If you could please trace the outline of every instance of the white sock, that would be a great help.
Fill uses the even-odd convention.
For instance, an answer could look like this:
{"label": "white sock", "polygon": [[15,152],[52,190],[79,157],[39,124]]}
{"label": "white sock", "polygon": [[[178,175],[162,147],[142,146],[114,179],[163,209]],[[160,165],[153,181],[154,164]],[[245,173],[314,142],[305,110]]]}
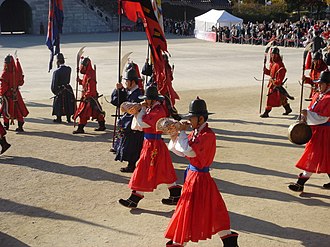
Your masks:
{"label": "white sock", "polygon": [[231,230],[221,230],[223,231],[219,231],[218,234],[220,237],[221,238],[227,235],[232,234]]}

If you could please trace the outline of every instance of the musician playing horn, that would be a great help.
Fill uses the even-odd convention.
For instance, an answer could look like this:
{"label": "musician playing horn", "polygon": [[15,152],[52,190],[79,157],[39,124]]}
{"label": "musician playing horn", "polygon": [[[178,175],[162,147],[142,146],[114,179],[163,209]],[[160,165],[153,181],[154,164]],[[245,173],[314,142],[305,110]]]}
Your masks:
{"label": "musician playing horn", "polygon": [[268,84],[267,107],[266,105],[265,112],[259,117],[265,118],[269,117],[269,113],[272,109],[272,107],[278,107],[283,106],[286,111],[282,115],[287,115],[292,112],[290,105],[287,100],[288,94],[282,86],[286,73],[286,69],[282,60],[279,49],[280,48],[274,47],[271,52],[270,66],[268,70],[265,66],[263,72],[271,77]]}
{"label": "musician playing horn", "polygon": [[[309,107],[301,112],[303,121],[305,121],[311,126],[313,133],[312,137],[306,145],[305,150],[298,162],[297,161],[296,167],[301,169],[304,171],[299,174],[298,181],[288,186],[290,190],[300,192],[304,191],[304,185],[313,173],[327,173],[330,178],[330,127],[330,71],[322,71],[320,78],[316,83],[319,83],[320,92],[316,93],[313,97]],[[330,189],[330,183],[323,184],[323,188]]]}

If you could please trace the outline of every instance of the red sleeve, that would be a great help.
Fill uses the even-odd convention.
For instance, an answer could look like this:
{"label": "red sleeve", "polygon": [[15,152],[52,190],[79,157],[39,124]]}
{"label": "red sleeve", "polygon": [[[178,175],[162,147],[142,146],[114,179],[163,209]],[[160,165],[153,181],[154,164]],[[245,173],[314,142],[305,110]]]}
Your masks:
{"label": "red sleeve", "polygon": [[2,96],[6,93],[9,88],[8,77],[7,79],[6,73],[3,73],[0,78],[1,83],[0,88],[0,95]]}
{"label": "red sleeve", "polygon": [[328,94],[321,100],[320,100],[312,111],[316,113],[321,116],[326,117],[330,117],[330,94]]}

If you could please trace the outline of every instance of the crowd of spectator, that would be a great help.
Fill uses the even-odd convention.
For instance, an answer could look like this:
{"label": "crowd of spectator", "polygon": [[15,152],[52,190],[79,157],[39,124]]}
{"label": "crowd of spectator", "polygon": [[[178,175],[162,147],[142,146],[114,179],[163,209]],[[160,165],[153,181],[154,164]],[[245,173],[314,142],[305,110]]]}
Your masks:
{"label": "crowd of spectator", "polygon": [[274,20],[270,22],[255,23],[249,22],[247,24],[239,25],[234,25],[231,27],[213,27],[213,31],[217,32],[217,41],[220,42],[233,43],[262,45],[267,43],[271,40],[275,40],[275,42],[278,46],[297,47],[303,47],[313,39],[317,35],[321,35],[325,41],[328,41],[330,32],[330,21],[317,21],[311,18],[303,17],[300,21],[294,23],[288,20],[282,23],[275,22]]}
{"label": "crowd of spectator", "polygon": [[[212,31],[216,32],[217,42],[222,42],[240,44],[244,44],[263,45],[267,44],[270,40],[274,40],[275,44],[279,46],[292,47],[303,47],[307,44],[312,41],[315,36],[319,35],[324,39],[326,43],[329,41],[330,31],[330,24],[329,20],[323,21],[318,21],[312,18],[308,18],[304,15],[299,22],[292,22],[288,20],[280,23],[275,21],[258,23],[259,22],[254,23],[250,22],[240,25],[234,25],[231,27],[213,27]],[[189,36],[194,35],[194,20],[186,21],[175,21],[164,17],[164,28],[165,32],[184,36]]]}

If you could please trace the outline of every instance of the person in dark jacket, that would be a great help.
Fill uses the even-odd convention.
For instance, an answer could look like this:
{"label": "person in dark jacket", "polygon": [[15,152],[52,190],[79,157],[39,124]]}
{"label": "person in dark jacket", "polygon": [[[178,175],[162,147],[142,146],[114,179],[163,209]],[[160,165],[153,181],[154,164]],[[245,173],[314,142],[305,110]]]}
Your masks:
{"label": "person in dark jacket", "polygon": [[51,86],[51,90],[54,95],[53,108],[52,115],[54,115],[57,117],[53,121],[56,123],[62,123],[61,117],[65,115],[69,124],[71,121],[71,117],[74,113],[75,103],[75,99],[72,87],[70,86],[71,68],[65,65],[65,60],[63,54],[59,53],[57,56],[57,64],[58,68],[53,72],[53,74]]}
{"label": "person in dark jacket", "polygon": [[[122,117],[119,118],[118,123],[118,130],[117,134],[118,140],[118,145],[116,148],[116,153],[115,160],[124,161],[128,161],[128,166],[120,169],[121,172],[126,172],[130,173],[134,171],[135,167],[135,164],[139,158],[142,147],[144,136],[143,131],[136,130],[132,130],[131,126],[132,124],[133,116],[127,112],[125,112]],[[142,100],[137,97],[144,95],[138,85],[138,81],[139,79],[137,73],[133,67],[126,71],[126,75],[123,79],[127,80],[123,83],[116,83],[116,89],[114,89],[111,98],[111,102],[113,105],[118,107],[124,102],[140,103]]]}

